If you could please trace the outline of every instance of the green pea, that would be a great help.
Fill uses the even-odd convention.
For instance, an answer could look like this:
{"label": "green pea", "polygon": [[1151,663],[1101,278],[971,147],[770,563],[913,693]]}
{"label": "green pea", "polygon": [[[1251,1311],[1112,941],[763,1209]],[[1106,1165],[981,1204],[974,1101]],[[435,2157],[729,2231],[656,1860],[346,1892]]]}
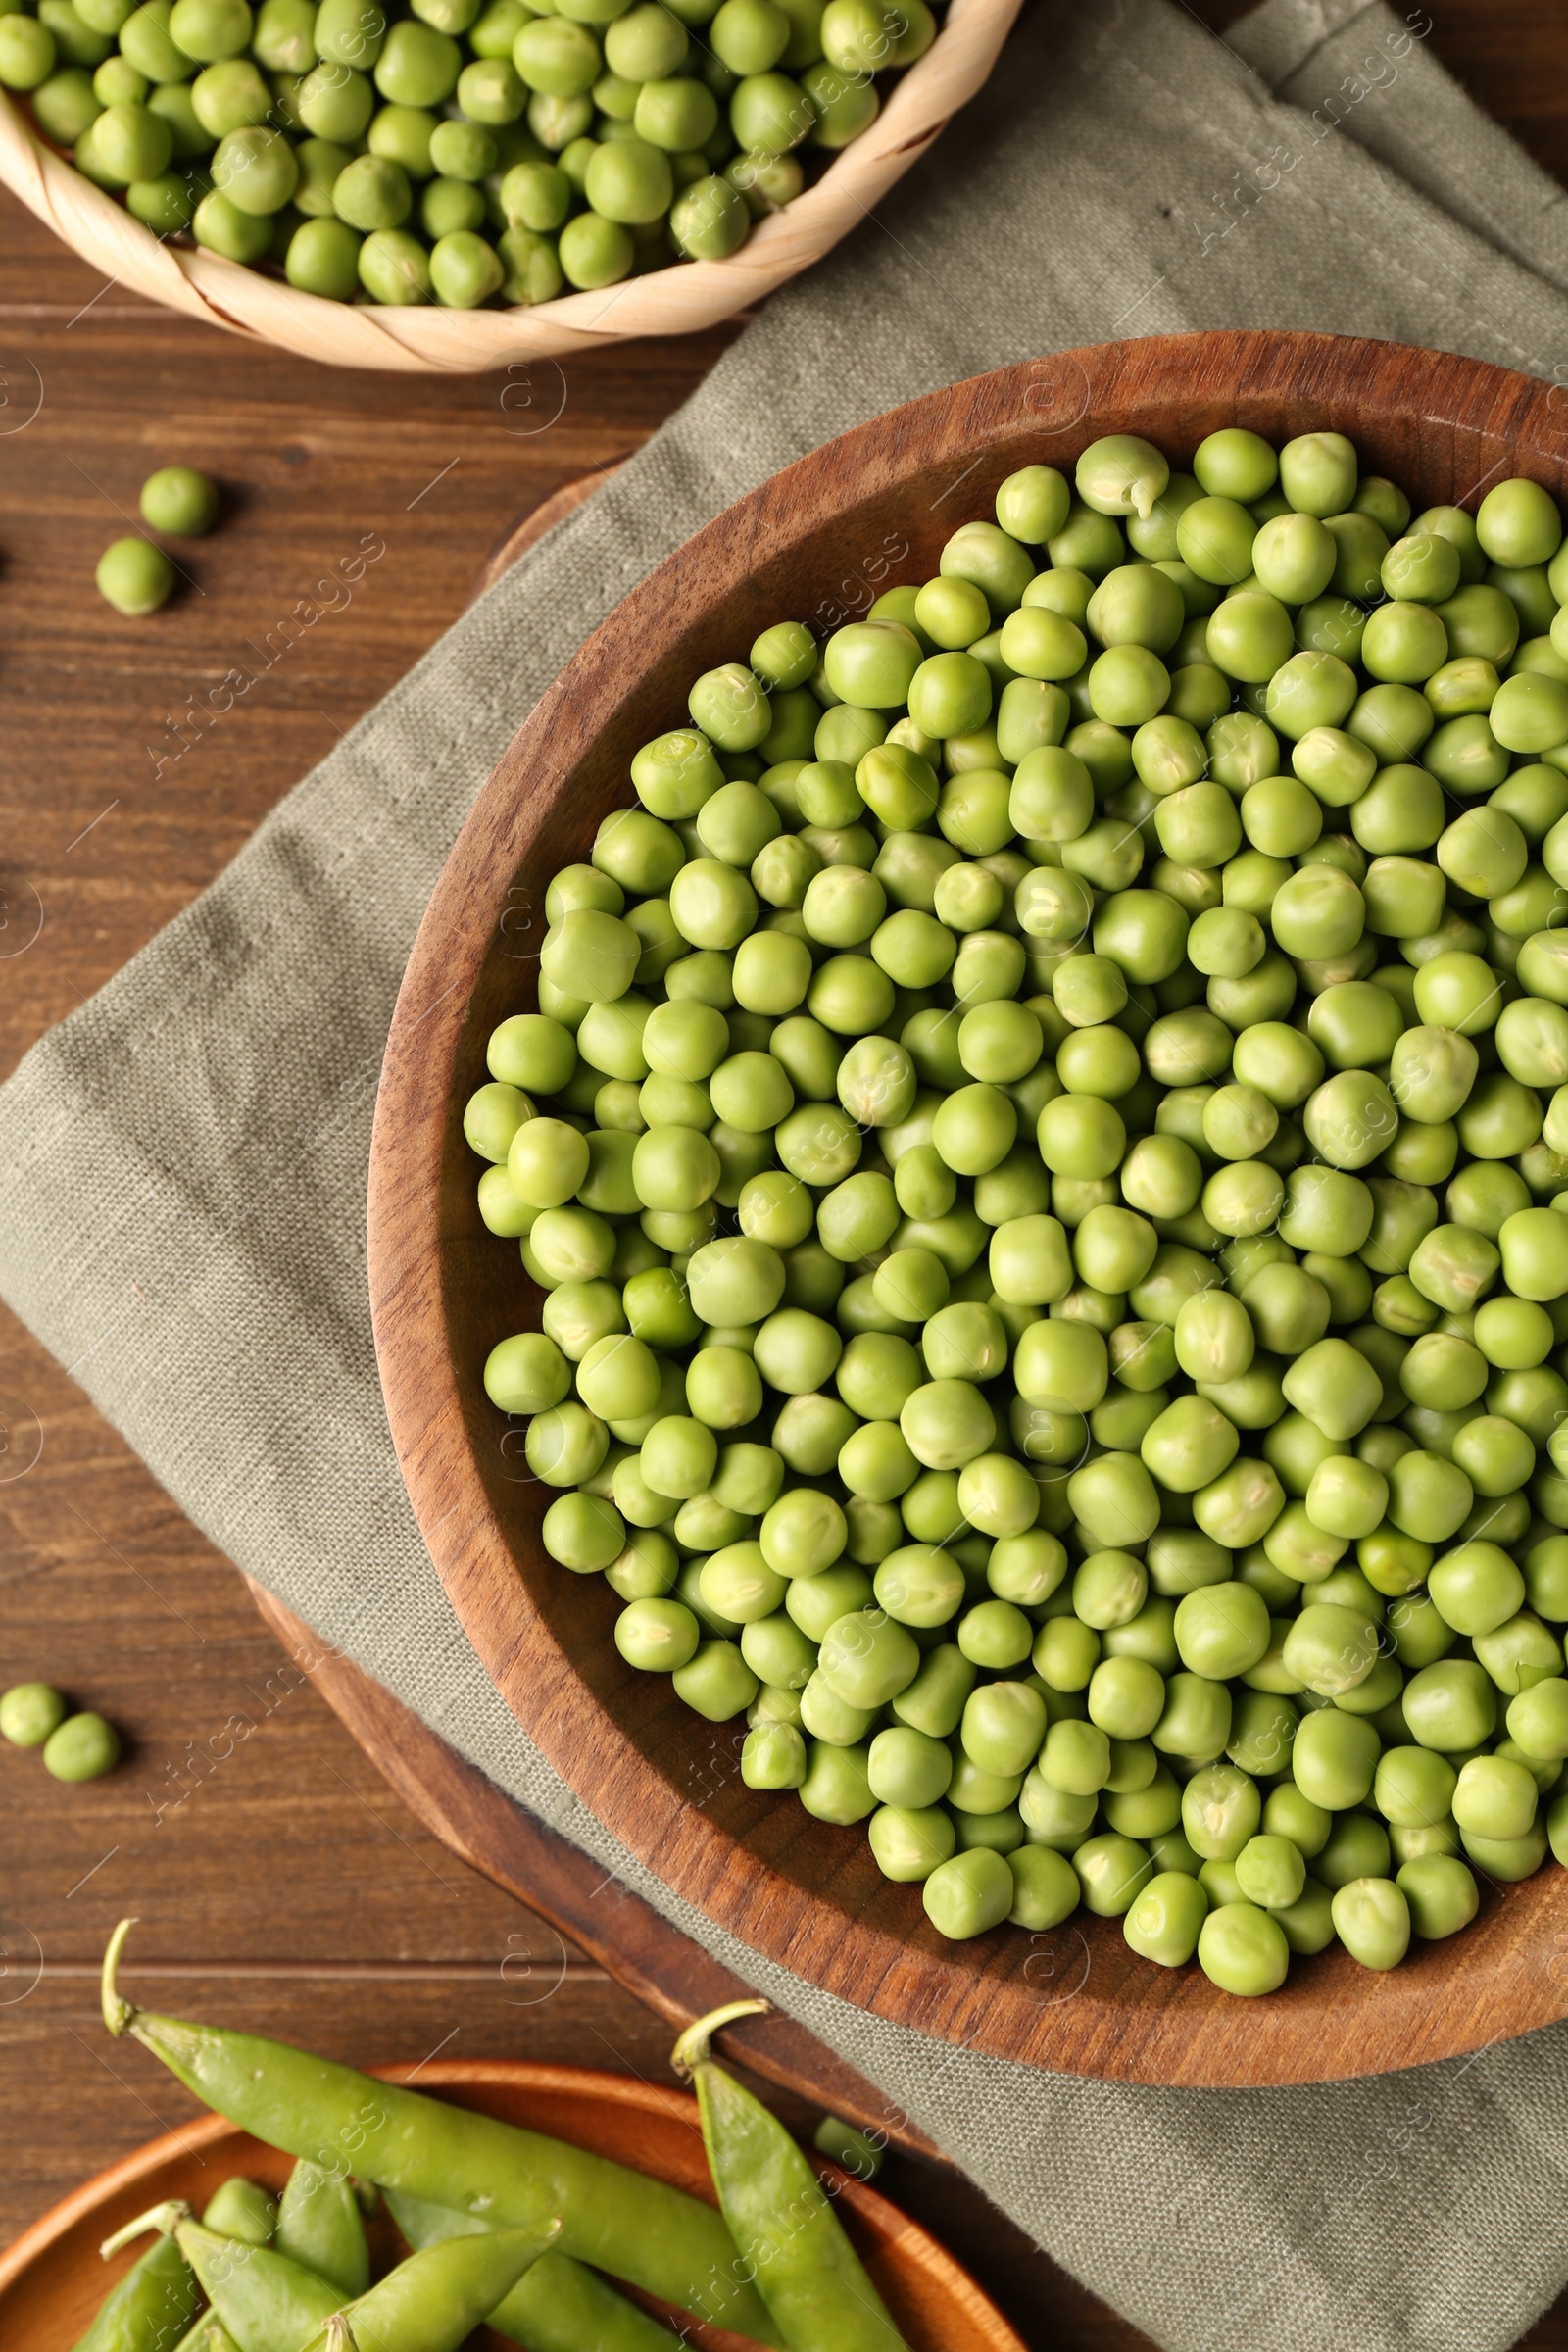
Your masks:
{"label": "green pea", "polygon": [[1452,1752],[1478,1747],[1492,1736],[1497,1719],[1496,1692],[1483,1669],[1470,1660],[1447,1660],[1423,1667],[1406,1683],[1402,1703],[1412,1737],[1421,1746]]}
{"label": "green pea", "polygon": [[590,1573],[610,1567],[625,1549],[625,1527],[612,1505],[596,1496],[578,1494],[560,1496],[545,1514],[542,1530],[543,1543],[551,1557],[578,1573]]}
{"label": "green pea", "polygon": [[928,1629],[947,1623],[958,1612],[964,1598],[965,1583],[963,1571],[949,1552],[933,1544],[903,1545],[889,1553],[877,1568],[874,1584],[876,1601],[892,1617],[906,1625]]}
{"label": "green pea", "polygon": [[1334,1824],[1334,1814],[1309,1798],[1299,1787],[1288,1782],[1271,1788],[1264,1802],[1261,1820],[1263,1835],[1287,1838],[1308,1861],[1319,1854],[1327,1843]]}
{"label": "green pea", "polygon": [[1290,1949],[1283,1927],[1271,1914],[1247,1901],[1225,1903],[1210,1911],[1201,1924],[1197,1946],[1198,1960],[1205,1975],[1222,1989],[1248,1998],[1276,1990],[1288,1973]]}
{"label": "green pea", "polygon": [[1397,1873],[1396,1885],[1406,1900],[1413,1932],[1424,1939],[1437,1940],[1456,1933],[1471,1922],[1479,1908],[1479,1891],[1470,1870],[1454,1855],[1431,1854],[1405,1862]]}
{"label": "green pea", "polygon": [[1386,1477],[1374,1467],[1347,1457],[1325,1459],[1314,1469],[1305,1499],[1305,1510],[1313,1525],[1336,1537],[1350,1539],[1372,1535],[1386,1515],[1389,1490]]}
{"label": "green pea", "polygon": [[1495,564],[1517,567],[1546,564],[1555,553],[1562,539],[1562,521],[1554,501],[1539,483],[1516,476],[1495,485],[1483,500],[1475,517],[1475,532],[1483,552]]}
{"label": "green pea", "polygon": [[41,1682],[15,1685],[0,1695],[0,1739],[22,1747],[43,1746],[68,1716],[68,1703],[58,1690]]}
{"label": "green pea", "polygon": [[[883,1876],[897,1883],[913,1884],[926,1880],[939,1865],[946,1863],[955,1851],[956,1835],[952,1818],[938,1806],[920,1807],[882,1802],[867,1824],[868,1842]],[[872,1741],[873,1756],[878,1742]]]}
{"label": "green pea", "polygon": [[113,1769],[120,1759],[122,1748],[120,1735],[112,1724],[95,1712],[83,1712],[68,1716],[43,1740],[42,1758],[46,1770],[57,1780],[76,1784],[99,1778]]}
{"label": "green pea", "polygon": [[128,617],[144,617],[161,609],[174,590],[176,577],[173,565],[162,550],[149,541],[138,537],[125,537],[111,543],[99,560],[94,576],[99,593],[111,606]]}
{"label": "green pea", "polygon": [[1095,717],[1120,727],[1136,727],[1156,716],[1170,691],[1170,674],[1156,654],[1135,644],[1122,644],[1107,649],[1091,663],[1088,685],[1090,704]]}
{"label": "green pea", "polygon": [[1361,1804],[1371,1790],[1381,1743],[1373,1726],[1364,1719],[1330,1708],[1304,1716],[1293,1749],[1293,1772],[1299,1790],[1314,1804],[1335,1812]]}
{"label": "green pea", "polygon": [[1515,1614],[1525,1598],[1524,1578],[1500,1546],[1483,1541],[1464,1544],[1439,1560],[1429,1574],[1431,1596],[1444,1618],[1456,1632],[1472,1636],[1490,1632]]}
{"label": "green pea", "polygon": [[807,1772],[798,1791],[802,1805],[816,1818],[843,1826],[867,1818],[877,1807],[866,1778],[866,1750],[858,1743],[836,1747],[816,1739],[808,1747]]}
{"label": "green pea", "polygon": [[48,25],[29,16],[8,13],[0,26],[0,81],[5,87],[30,93],[46,82],[55,67],[58,52],[55,36]]}
{"label": "green pea", "polygon": [[1226,427],[1209,434],[1199,446],[1193,460],[1194,474],[1208,495],[1250,505],[1272,490],[1279,472],[1277,456],[1268,442],[1243,427]]}
{"label": "green pea", "polygon": [[1008,1916],[1012,1923],[1038,1933],[1048,1930],[1069,1917],[1080,1901],[1079,1880],[1070,1862],[1062,1855],[1030,1843],[1007,1856],[1014,1883],[1014,1906]]}
{"label": "green pea", "polygon": [[1287,1910],[1300,1900],[1307,1881],[1302,1853],[1291,1839],[1278,1834],[1253,1835],[1235,1857],[1236,1877],[1242,1898],[1272,1913]]}
{"label": "green pea", "polygon": [[697,1653],[701,1636],[698,1620],[683,1603],[670,1599],[650,1598],[631,1601],[614,1622],[615,1645],[627,1662],[643,1671],[670,1671],[689,1662]]}
{"label": "green pea", "polygon": [[1262,1806],[1255,1784],[1248,1774],[1225,1762],[1204,1766],[1188,1781],[1182,1796],[1182,1821],[1184,1832],[1196,1851],[1206,1858],[1233,1861],[1257,1831]]}
{"label": "green pea", "polygon": [[1346,1810],[1337,1815],[1329,1838],[1314,1860],[1314,1876],[1334,1892],[1353,1882],[1387,1876],[1392,1862],[1391,1839],[1382,1823],[1364,1812]]}
{"label": "green pea", "polygon": [[1398,1965],[1407,1951],[1411,1930],[1410,1907],[1400,1886],[1385,1877],[1362,1877],[1340,1887],[1333,1896],[1332,1915],[1336,1933],[1348,1951],[1364,1966],[1382,1971]]}
{"label": "green pea", "polygon": [[968,1939],[1002,1924],[1009,1916],[1015,1900],[1014,1880],[1005,1858],[982,1847],[951,1857],[934,1868],[922,1886],[922,1901],[927,1915],[940,1934],[952,1940]]}
{"label": "green pea", "polygon": [[1558,1674],[1533,1683],[1512,1698],[1507,1713],[1507,1734],[1529,1757],[1551,1760],[1568,1755],[1568,1686]]}
{"label": "green pea", "polygon": [[[1068,697],[1059,685],[1014,677],[1004,686],[996,707],[995,721],[998,751],[1004,762],[1016,765],[1035,750],[1060,745],[1071,715]],[[951,742],[947,757],[952,758]]]}
{"label": "green pea", "polygon": [[1375,1670],[1379,1653],[1378,1628],[1356,1612],[1333,1603],[1315,1601],[1302,1608],[1286,1637],[1283,1653],[1287,1668],[1302,1685],[1326,1697],[1337,1698],[1356,1690]]}
{"label": "green pea", "polygon": [[747,1787],[759,1789],[799,1788],[805,1780],[807,1768],[807,1748],[801,1733],[794,1725],[780,1722],[757,1723],[748,1733],[741,1754],[741,1778]]}
{"label": "green pea", "polygon": [[1527,1835],[1516,1839],[1491,1839],[1472,1834],[1461,1834],[1464,1850],[1472,1864],[1491,1878],[1506,1884],[1521,1881],[1540,1868],[1547,1849],[1547,1834],[1539,1821]]}
{"label": "green pea", "polygon": [[1498,1755],[1472,1756],[1459,1771],[1452,1801],[1453,1816],[1463,1835],[1491,1840],[1512,1840],[1526,1838],[1534,1827],[1539,1791],[1534,1775],[1521,1764]]}

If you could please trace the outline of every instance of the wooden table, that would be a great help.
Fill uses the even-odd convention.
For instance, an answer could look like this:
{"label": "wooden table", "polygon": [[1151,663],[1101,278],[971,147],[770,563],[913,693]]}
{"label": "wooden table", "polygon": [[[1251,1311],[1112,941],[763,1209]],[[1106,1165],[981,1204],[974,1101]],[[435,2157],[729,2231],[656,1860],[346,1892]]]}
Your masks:
{"label": "wooden table", "polygon": [[[713,363],[726,334],[454,382],[344,375],[253,351],[108,288],[0,195],[0,1071],[110,976],[219,871],[267,810],[453,619],[503,529],[564,484],[636,449]],[[29,1335],[1,1311],[0,1683],[44,1676],[125,1727],[127,1761],[103,1784],[65,1790],[22,1752],[0,1752],[0,2102],[7,2120],[0,2237],[8,2239],[76,2180],[192,2110],[182,2091],[97,2026],[95,1968],[109,1925],[129,1908],[144,1916],[128,1980],[142,1999],[311,2040],[362,2061],[513,2053],[667,2076],[668,2030],[545,1925],[466,1868],[416,1824],[259,1620],[239,1580]],[[1436,0],[1432,46],[1551,171],[1568,179],[1568,13],[1559,0]],[[966,2185],[895,2159],[887,2184],[968,2261],[1035,2345],[1134,2352],[1144,2341],[1058,2271]],[[193,554],[193,583],[165,620],[144,629],[116,619],[92,592],[92,565],[151,468],[175,459],[209,466],[234,493],[234,524]],[[269,663],[268,635],[371,531],[388,551],[345,604]],[[194,697],[237,663],[266,674],[221,721],[194,721]],[[1568,2297],[1526,2340],[1568,2348]],[[1216,31],[1242,12],[1228,0],[1195,10]],[[111,1202],[115,1171],[82,1169]]]}

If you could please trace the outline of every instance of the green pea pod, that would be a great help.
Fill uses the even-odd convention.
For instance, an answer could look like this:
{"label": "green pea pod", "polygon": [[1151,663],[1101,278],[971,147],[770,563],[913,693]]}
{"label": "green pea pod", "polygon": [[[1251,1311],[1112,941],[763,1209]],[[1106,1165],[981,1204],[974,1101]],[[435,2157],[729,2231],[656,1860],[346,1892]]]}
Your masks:
{"label": "green pea pod", "polygon": [[[113,2288],[74,2352],[172,2352],[195,2319],[199,2299],[197,2284],[177,2246],[169,2237],[161,2237]],[[118,2251],[116,2240],[110,2240],[105,2252]]]}
{"label": "green pea pod", "polygon": [[239,2175],[222,2182],[200,2216],[204,2227],[220,2234],[261,2247],[272,2242],[278,2219],[278,2200],[261,2185]]}
{"label": "green pea pod", "polygon": [[[489,2318],[489,2326],[534,2352],[675,2352],[677,2338],[660,2323],[628,2301],[595,2272],[560,2253],[545,2253]],[[457,2235],[474,2234],[486,2227],[480,2221],[392,2190],[385,2199],[393,2220],[410,2246],[417,2250]]]}
{"label": "green pea pod", "polygon": [[549,2248],[560,2230],[557,2223],[542,2232],[526,2230],[486,2231],[442,2242],[414,2254],[365,2293],[334,2315],[311,2343],[308,2352],[456,2352],[475,2328],[511,2293],[527,2269]]}
{"label": "green pea pod", "polygon": [[560,2141],[383,2082],[275,2041],[142,2012],[117,1991],[115,1968],[132,1921],[122,1921],[111,1937],[103,1969],[103,2015],[112,2034],[131,2033],[202,2101],[264,2141],[339,2174],[349,2173],[425,2200],[483,2215],[492,2228],[545,2230],[562,2217],[562,2251],[781,2352],[785,2343],[760,2295],[739,2278],[736,2250],[722,2220],[701,2201],[631,2170]]}
{"label": "green pea pod", "polygon": [[733,2238],[791,2352],[908,2352],[801,2148],[775,2117],[708,2055],[712,2033],[740,2016],[766,2012],[767,2002],[748,1999],[730,2004],[694,2023],[674,2045],[673,2064],[694,2080],[711,2176]]}
{"label": "green pea pod", "polygon": [[339,2287],[285,2255],[219,2235],[190,2220],[177,2225],[176,2239],[216,2313],[241,2352],[299,2352],[349,2298]]}
{"label": "green pea pod", "polygon": [[351,2300],[342,2290],[282,2254],[218,2233],[195,2221],[185,2205],[172,2201],[152,2209],[108,2242],[106,2252],[150,2228],[169,2234],[239,2352],[301,2352],[320,2331],[326,2321]]}
{"label": "green pea pod", "polygon": [[370,2281],[369,2257],[361,2206],[348,2180],[301,2158],[292,2170],[280,2199],[274,2242],[276,2250],[353,2296],[363,2294]]}

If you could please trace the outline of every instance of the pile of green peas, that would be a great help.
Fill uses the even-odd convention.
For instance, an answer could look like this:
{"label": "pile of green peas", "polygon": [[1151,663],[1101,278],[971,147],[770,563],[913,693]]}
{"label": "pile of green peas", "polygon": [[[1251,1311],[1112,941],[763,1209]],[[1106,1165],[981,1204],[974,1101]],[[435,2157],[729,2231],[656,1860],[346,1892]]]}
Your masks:
{"label": "pile of green peas", "polygon": [[490,1400],[522,1418],[550,1556],[612,1587],[619,1652],[715,1724],[746,1717],[741,1776],[834,1824],[863,1822],[880,1872],[913,1886],[943,1936],[1054,1928],[1078,1907],[1119,1919],[1133,1951],[1256,1996],[1336,1938],[1371,1969],[1467,1925],[1489,1886],[1568,1853],[1568,548],[1552,498],[1525,478],[1422,514],[1330,430],[1283,446],[1232,427],[1206,437],[1183,473],[1141,438],[1095,441],[1075,476],[1030,464],[946,542],[934,579],[894,588],[823,642],[788,619],[692,685],[687,717],[631,760],[634,796],[547,888],[536,1009],[503,1021],[465,1117],[484,1224],[516,1242],[543,1312],[487,1358]]}
{"label": "pile of green peas", "polygon": [[571,289],[602,289],[682,259],[726,259],[744,242],[755,220],[785,207],[806,184],[801,154],[835,152],[864,132],[881,107],[875,74],[914,63],[937,35],[928,0],[412,0],[402,9],[370,0],[0,0],[0,85],[26,96],[39,131],[162,238],[180,236],[238,263],[276,265],[295,288],[329,299],[392,305],[537,305]]}

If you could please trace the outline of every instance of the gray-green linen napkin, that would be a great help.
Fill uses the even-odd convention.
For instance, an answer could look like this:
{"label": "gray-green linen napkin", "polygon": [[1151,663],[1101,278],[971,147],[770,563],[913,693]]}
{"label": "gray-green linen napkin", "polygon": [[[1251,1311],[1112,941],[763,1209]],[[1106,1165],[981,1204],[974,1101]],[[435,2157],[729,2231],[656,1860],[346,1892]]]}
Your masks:
{"label": "gray-green linen napkin", "polygon": [[[221,879],[94,1000],[40,1043],[0,1096],[0,1288],[217,1544],[400,1695],[461,1750],[877,2082],[1063,2263],[1171,2352],[1489,2351],[1511,2342],[1568,2277],[1568,2027],[1394,2079],[1268,2093],[1187,2093],[1084,2082],[956,2050],[862,2014],[764,1962],[669,1895],[590,1818],[517,1729],[455,1624],[410,1513],[382,1417],[366,1298],[363,1200],[373,1093],[396,988],[427,893],[477,788],[531,705],[594,624],[692,529],[799,454],[898,402],[1004,362],[1117,336],[1246,325],[1331,329],[1438,346],[1551,375],[1568,370],[1566,199],[1474,109],[1422,46],[1429,20],[1348,0],[1272,0],[1221,41],[1167,0],[1044,0],[1020,29],[987,91],[841,252],[773,301],[685,408],[620,474],[528,555],[274,812]],[[83,1164],[115,1170],[113,1192],[79,1182]]]}

